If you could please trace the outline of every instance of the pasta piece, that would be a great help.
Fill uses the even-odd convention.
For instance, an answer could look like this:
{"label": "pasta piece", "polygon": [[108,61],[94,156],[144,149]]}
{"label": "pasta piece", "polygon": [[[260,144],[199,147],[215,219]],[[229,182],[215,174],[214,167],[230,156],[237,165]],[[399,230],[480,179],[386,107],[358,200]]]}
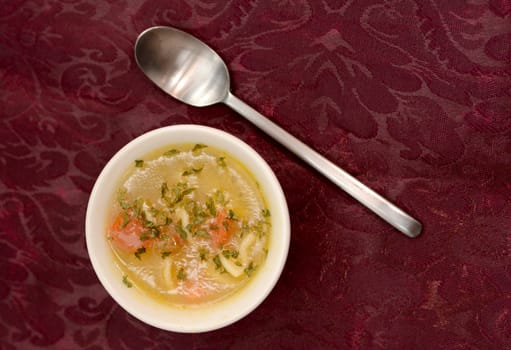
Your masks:
{"label": "pasta piece", "polygon": [[174,288],[175,286],[174,280],[172,274],[172,260],[170,257],[166,257],[168,258],[164,259],[162,270],[163,274],[163,279],[166,285],[169,289]]}
{"label": "pasta piece", "polygon": [[243,238],[240,245],[239,254],[240,259],[243,266],[247,266],[250,261],[249,256],[249,251],[250,249],[256,241],[256,237],[254,234],[250,233]]}
{"label": "pasta piece", "polygon": [[244,270],[243,266],[239,266],[235,264],[234,260],[229,259],[223,256],[223,254],[220,254],[219,257],[222,264],[226,271],[234,277],[238,277],[242,275],[244,271]]}

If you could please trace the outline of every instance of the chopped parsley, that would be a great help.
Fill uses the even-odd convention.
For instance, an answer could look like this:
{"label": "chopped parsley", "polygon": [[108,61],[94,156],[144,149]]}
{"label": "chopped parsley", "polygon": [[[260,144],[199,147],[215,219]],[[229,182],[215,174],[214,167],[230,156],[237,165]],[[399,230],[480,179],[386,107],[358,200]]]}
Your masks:
{"label": "chopped parsley", "polygon": [[186,279],[186,274],[183,268],[181,267],[178,272],[177,275],[177,279],[181,281]]}
{"label": "chopped parsley", "polygon": [[205,220],[204,217],[200,216],[194,216],[192,220],[193,225],[198,225],[202,224]]}
{"label": "chopped parsley", "polygon": [[122,281],[125,285],[127,288],[131,288],[133,285],[128,279],[127,275],[123,275]]}
{"label": "chopped parsley", "polygon": [[185,229],[184,229],[182,225],[182,221],[180,220],[179,220],[175,227],[177,232],[178,232],[181,238],[185,240],[186,238],[187,240],[187,233]]}
{"label": "chopped parsley", "polygon": [[148,220],[146,220],[143,222],[143,226],[146,228],[147,228],[151,229],[156,227],[154,223]]}
{"label": "chopped parsley", "polygon": [[194,232],[194,236],[204,237],[205,238],[209,238],[210,236],[210,235],[207,231],[203,230],[198,230]]}
{"label": "chopped parsley", "polygon": [[198,143],[200,144],[195,144],[194,148],[193,146],[192,152],[195,152],[199,150],[207,147],[207,145],[202,144]]}
{"label": "chopped parsley", "polygon": [[144,161],[142,160],[137,159],[136,161],[135,159],[135,166],[138,167],[143,167],[144,163]]}
{"label": "chopped parsley", "polygon": [[238,219],[237,215],[235,213],[232,209],[229,209],[227,216],[228,219],[230,220],[237,221]]}
{"label": "chopped parsley", "polygon": [[169,150],[163,153],[163,156],[168,157],[174,156],[175,155],[181,152],[178,151],[180,150],[174,149],[170,149],[172,150]]}
{"label": "chopped parsley", "polygon": [[149,207],[151,208],[149,209],[150,213],[154,216],[158,216],[160,213],[160,212],[157,208],[153,207]]}
{"label": "chopped parsley", "polygon": [[122,215],[123,220],[120,226],[121,229],[125,228],[130,221],[130,217],[128,213],[127,212],[123,212]]}
{"label": "chopped parsley", "polygon": [[149,229],[146,231],[141,235],[141,240],[143,240],[142,235],[145,233],[145,239],[152,238],[160,238],[160,235],[161,231],[160,227],[156,225],[152,222],[148,220],[144,220],[143,223],[143,227]]}
{"label": "chopped parsley", "polygon": [[145,231],[140,235],[140,239],[142,242],[150,238],[150,234],[149,231]]}
{"label": "chopped parsley", "polygon": [[222,266],[222,264],[218,255],[215,255],[213,259],[214,264],[215,262],[215,267],[216,269],[220,269]]}
{"label": "chopped parsley", "polygon": [[120,207],[124,210],[126,210],[130,208],[129,202],[127,201],[126,196],[126,191],[127,190],[123,189],[119,191],[117,195],[117,200],[119,204]]}
{"label": "chopped parsley", "polygon": [[137,198],[134,202],[132,208],[134,217],[139,218],[140,218],[143,212],[141,208],[144,201],[139,198]]}
{"label": "chopped parsley", "polygon": [[245,274],[249,277],[250,277],[255,270],[255,265],[254,267],[253,262],[250,262],[249,266],[248,267],[244,269]]}
{"label": "chopped parsley", "polygon": [[239,254],[238,251],[234,250],[223,250],[222,253],[222,255],[228,259],[232,257],[233,258],[237,258]]}
{"label": "chopped parsley", "polygon": [[135,252],[135,254],[134,252],[136,258],[140,260],[141,260],[141,256],[140,255],[146,252],[146,248],[144,247],[140,247],[142,248],[138,248]]}
{"label": "chopped parsley", "polygon": [[199,250],[199,254],[201,261],[205,261],[207,258],[208,251],[204,248],[200,248]]}
{"label": "chopped parsley", "polygon": [[213,198],[209,197],[208,198],[206,204],[208,210],[213,217],[216,216],[216,209],[215,204]]}
{"label": "chopped parsley", "polygon": [[268,228],[268,227],[272,225],[268,223],[264,220],[258,220],[256,223],[251,226],[251,230],[256,233],[257,233],[259,237],[261,237],[265,235]]}
{"label": "chopped parsley", "polygon": [[192,168],[185,170],[182,174],[182,176],[187,176],[194,175],[200,173],[203,169],[203,167],[199,168]]}
{"label": "chopped parsley", "polygon": [[224,168],[225,166],[226,168],[226,164],[225,157],[218,157],[217,160],[217,165]]}
{"label": "chopped parsley", "polygon": [[262,213],[263,217],[270,217],[271,213],[270,213],[269,209],[266,208],[262,210]]}
{"label": "chopped parsley", "polygon": [[185,196],[191,193],[195,190],[195,188],[187,187],[189,186],[185,183],[180,183],[182,182],[178,183],[172,188],[172,192],[174,196],[174,204],[176,204],[182,201]]}
{"label": "chopped parsley", "polygon": [[171,252],[169,251],[163,251],[161,254],[161,258],[164,259],[171,255]]}
{"label": "chopped parsley", "polygon": [[168,186],[166,182],[163,182],[161,186],[161,198],[165,198],[168,192],[169,191]]}
{"label": "chopped parsley", "polygon": [[242,238],[245,234],[249,232],[250,228],[249,224],[245,222],[242,225],[242,227],[240,233],[240,238]]}

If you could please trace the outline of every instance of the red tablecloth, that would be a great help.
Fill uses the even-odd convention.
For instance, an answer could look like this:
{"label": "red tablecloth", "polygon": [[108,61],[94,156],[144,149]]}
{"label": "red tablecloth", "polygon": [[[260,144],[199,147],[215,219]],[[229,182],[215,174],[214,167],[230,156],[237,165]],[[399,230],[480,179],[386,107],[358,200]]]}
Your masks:
{"label": "red tablecloth", "polygon": [[[0,349],[226,349],[500,349],[511,348],[511,2],[507,0],[475,1],[335,1],[331,0],[261,1],[108,1],[104,0],[28,1],[3,1],[0,12]],[[248,317],[222,330],[193,335],[171,333],[152,328],[131,317],[111,299],[96,278],[87,255],[84,238],[84,216],[89,193],[100,170],[120,147],[147,130],[180,123],[195,123],[223,129],[245,140],[263,155],[280,179],[290,207],[292,235],[289,257],[281,279],[266,301]],[[224,105],[201,109],[186,106],[165,95],[145,78],[134,63],[133,44],[139,32],[153,25],[171,25],[192,33],[220,52],[230,68],[233,92],[300,139],[424,222],[423,236],[414,240],[404,237]]]}

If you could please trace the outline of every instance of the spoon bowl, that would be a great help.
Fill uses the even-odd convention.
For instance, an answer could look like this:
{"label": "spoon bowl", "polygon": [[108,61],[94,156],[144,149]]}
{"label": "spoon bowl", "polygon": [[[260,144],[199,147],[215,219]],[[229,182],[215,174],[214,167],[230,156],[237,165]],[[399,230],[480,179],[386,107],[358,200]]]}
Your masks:
{"label": "spoon bowl", "polygon": [[147,29],[139,35],[135,44],[135,58],[142,71],[158,86],[168,94],[185,103],[199,107],[220,103],[226,104],[269,135],[372,211],[408,237],[415,238],[421,233],[422,229],[421,223],[346,172],[255,110],[230,92],[230,82],[227,67],[218,54],[204,43],[193,36],[175,28],[159,26]]}
{"label": "spoon bowl", "polygon": [[229,92],[230,79],[226,65],[217,53],[208,46],[190,34],[173,28],[160,26],[150,28],[141,33],[135,44],[136,60],[139,66],[153,82],[171,96],[188,104],[199,107],[215,104],[225,100]]}

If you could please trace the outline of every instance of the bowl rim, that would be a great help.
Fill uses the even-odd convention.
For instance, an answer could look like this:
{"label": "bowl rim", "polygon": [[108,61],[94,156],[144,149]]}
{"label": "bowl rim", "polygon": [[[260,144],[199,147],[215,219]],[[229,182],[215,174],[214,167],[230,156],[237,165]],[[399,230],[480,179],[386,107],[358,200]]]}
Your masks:
{"label": "bowl rim", "polygon": [[[286,199],[279,181],[271,168],[261,155],[243,140],[225,131],[212,127],[194,124],[177,124],[151,130],[133,139],[116,152],[105,165],[96,179],[87,204],[85,223],[85,234],[87,251],[95,273],[101,284],[112,298],[127,312],[144,323],[165,330],[183,333],[198,333],[223,328],[245,317],[259,306],[273,290],[279,279],[286,263],[290,242],[290,220]],[[184,143],[188,141],[170,141],[171,135],[186,139],[192,135],[210,138],[203,142],[226,152],[247,167],[254,177],[265,188],[261,189],[272,211],[272,230],[270,251],[260,273],[256,274],[257,286],[261,291],[257,295],[243,292],[256,282],[252,281],[234,294],[243,294],[238,298],[252,296],[248,303],[231,302],[232,296],[204,308],[215,315],[212,322],[199,322],[193,325],[174,321],[155,319],[141,311],[137,300],[118,287],[118,281],[112,282],[112,267],[105,267],[100,260],[105,257],[98,256],[103,250],[96,250],[97,246],[106,244],[106,235],[96,235],[98,223],[94,221],[98,215],[105,218],[106,214],[96,214],[96,208],[105,202],[105,197],[113,198],[104,194],[105,187],[112,183],[118,183],[127,168],[126,159],[133,161],[132,151],[139,150],[143,156],[153,150],[174,144]],[[221,307],[237,304],[233,314],[222,317],[217,316],[222,313]],[[179,308],[175,306],[161,305],[177,313]],[[138,295],[148,305],[152,305],[150,298]],[[202,306],[195,309],[186,309],[188,314],[202,310]],[[165,136],[169,137],[167,143],[152,145],[159,142]],[[279,229],[278,238],[273,226],[277,221]],[[268,267],[271,253],[275,266]],[[237,146],[228,149],[218,144]],[[243,154],[248,160],[241,158],[235,154]],[[259,277],[265,271],[269,276]],[[192,136],[190,143],[198,140]],[[144,146],[150,151],[140,151]],[[274,208],[279,216],[274,218]],[[277,244],[277,248],[272,250],[273,244]],[[126,162],[126,167],[119,168]],[[255,168],[259,174],[253,173]],[[270,203],[270,196],[274,202]]]}

